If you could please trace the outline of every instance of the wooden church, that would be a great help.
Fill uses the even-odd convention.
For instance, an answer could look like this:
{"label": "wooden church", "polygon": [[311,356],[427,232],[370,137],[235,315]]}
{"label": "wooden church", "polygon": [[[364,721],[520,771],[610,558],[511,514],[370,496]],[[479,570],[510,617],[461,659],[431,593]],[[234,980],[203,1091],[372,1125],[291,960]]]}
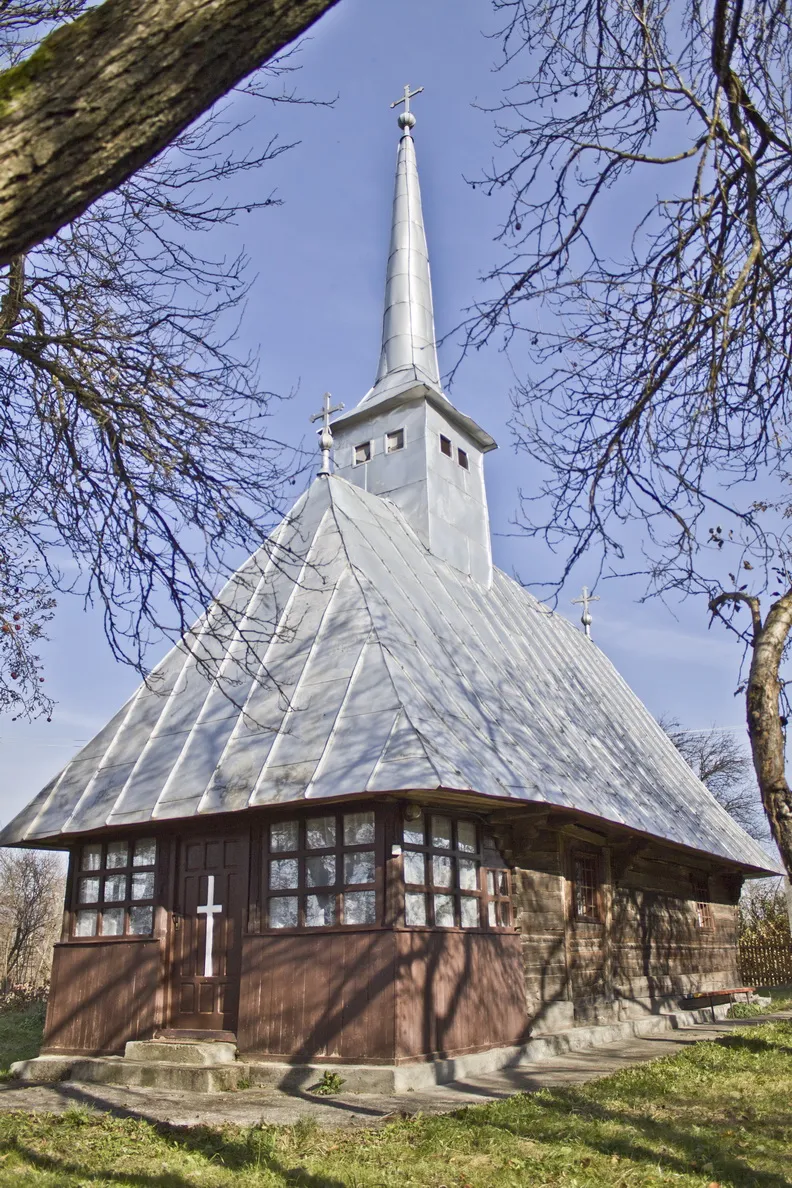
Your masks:
{"label": "wooden church", "polygon": [[44,1053],[120,1055],[133,1040],[232,1039],[247,1061],[444,1067],[460,1056],[486,1052],[490,1068],[511,1059],[528,1036],[677,1010],[697,991],[736,985],[736,906],[743,879],[776,871],[773,863],[712,798],[635,695],[588,636],[493,566],[483,467],[494,439],[450,402],[441,388],[410,103],[401,114],[381,356],[374,386],[357,406],[324,423],[322,471],[263,548],[243,565],[184,642],[172,650],[124,707],[0,835],[2,845],[69,849],[70,861],[62,938],[55,951]]}

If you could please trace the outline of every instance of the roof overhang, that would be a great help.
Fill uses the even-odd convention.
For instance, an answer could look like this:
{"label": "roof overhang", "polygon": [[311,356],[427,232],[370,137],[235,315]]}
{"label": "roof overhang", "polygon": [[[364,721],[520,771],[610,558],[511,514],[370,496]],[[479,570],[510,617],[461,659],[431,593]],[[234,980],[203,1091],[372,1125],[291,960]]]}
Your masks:
{"label": "roof overhang", "polygon": [[463,432],[485,453],[497,448],[497,442],[471,418],[462,413],[437,389],[421,380],[417,380],[411,370],[404,380],[379,392],[374,387],[359,405],[334,419],[331,428],[351,427],[370,417],[372,412],[383,413],[399,406],[425,400],[438,410],[457,428]]}

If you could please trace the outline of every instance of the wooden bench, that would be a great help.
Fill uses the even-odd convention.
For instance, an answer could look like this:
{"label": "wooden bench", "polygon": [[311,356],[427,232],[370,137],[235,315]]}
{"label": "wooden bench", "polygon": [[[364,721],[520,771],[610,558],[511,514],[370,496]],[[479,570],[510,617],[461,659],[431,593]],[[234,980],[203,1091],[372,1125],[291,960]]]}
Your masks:
{"label": "wooden bench", "polygon": [[716,1021],[714,1009],[714,998],[728,996],[732,1002],[735,995],[744,994],[746,1003],[749,1001],[749,995],[755,992],[755,987],[736,987],[697,992],[690,994],[689,998],[694,1000],[703,999],[708,999],[712,1015],[712,1022]]}

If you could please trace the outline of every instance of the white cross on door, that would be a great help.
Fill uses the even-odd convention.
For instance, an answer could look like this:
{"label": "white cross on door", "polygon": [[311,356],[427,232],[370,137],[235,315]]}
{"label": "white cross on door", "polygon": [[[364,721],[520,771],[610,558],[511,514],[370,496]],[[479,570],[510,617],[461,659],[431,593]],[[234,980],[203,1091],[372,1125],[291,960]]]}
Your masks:
{"label": "white cross on door", "polygon": [[213,949],[214,915],[222,912],[222,905],[214,904],[214,886],[215,876],[210,874],[207,878],[207,903],[197,906],[197,913],[206,915],[205,944],[204,967],[204,977],[213,977]]}

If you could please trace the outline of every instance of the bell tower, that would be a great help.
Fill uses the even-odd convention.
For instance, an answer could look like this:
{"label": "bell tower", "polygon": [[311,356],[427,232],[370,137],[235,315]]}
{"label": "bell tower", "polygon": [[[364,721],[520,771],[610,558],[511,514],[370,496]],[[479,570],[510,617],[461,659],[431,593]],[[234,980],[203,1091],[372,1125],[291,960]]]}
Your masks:
{"label": "bell tower", "polygon": [[336,472],[349,481],[396,504],[429,550],[486,587],[492,584],[492,566],[489,521],[483,471],[483,456],[497,446],[492,437],[451,403],[442,391],[437,355],[430,273],[412,128],[416,122],[409,103],[423,88],[411,92],[407,85],[402,98],[390,106],[405,105],[397,120],[402,133],[398,149],[390,247],[387,267],[381,355],[374,385],[357,406],[332,421]]}

